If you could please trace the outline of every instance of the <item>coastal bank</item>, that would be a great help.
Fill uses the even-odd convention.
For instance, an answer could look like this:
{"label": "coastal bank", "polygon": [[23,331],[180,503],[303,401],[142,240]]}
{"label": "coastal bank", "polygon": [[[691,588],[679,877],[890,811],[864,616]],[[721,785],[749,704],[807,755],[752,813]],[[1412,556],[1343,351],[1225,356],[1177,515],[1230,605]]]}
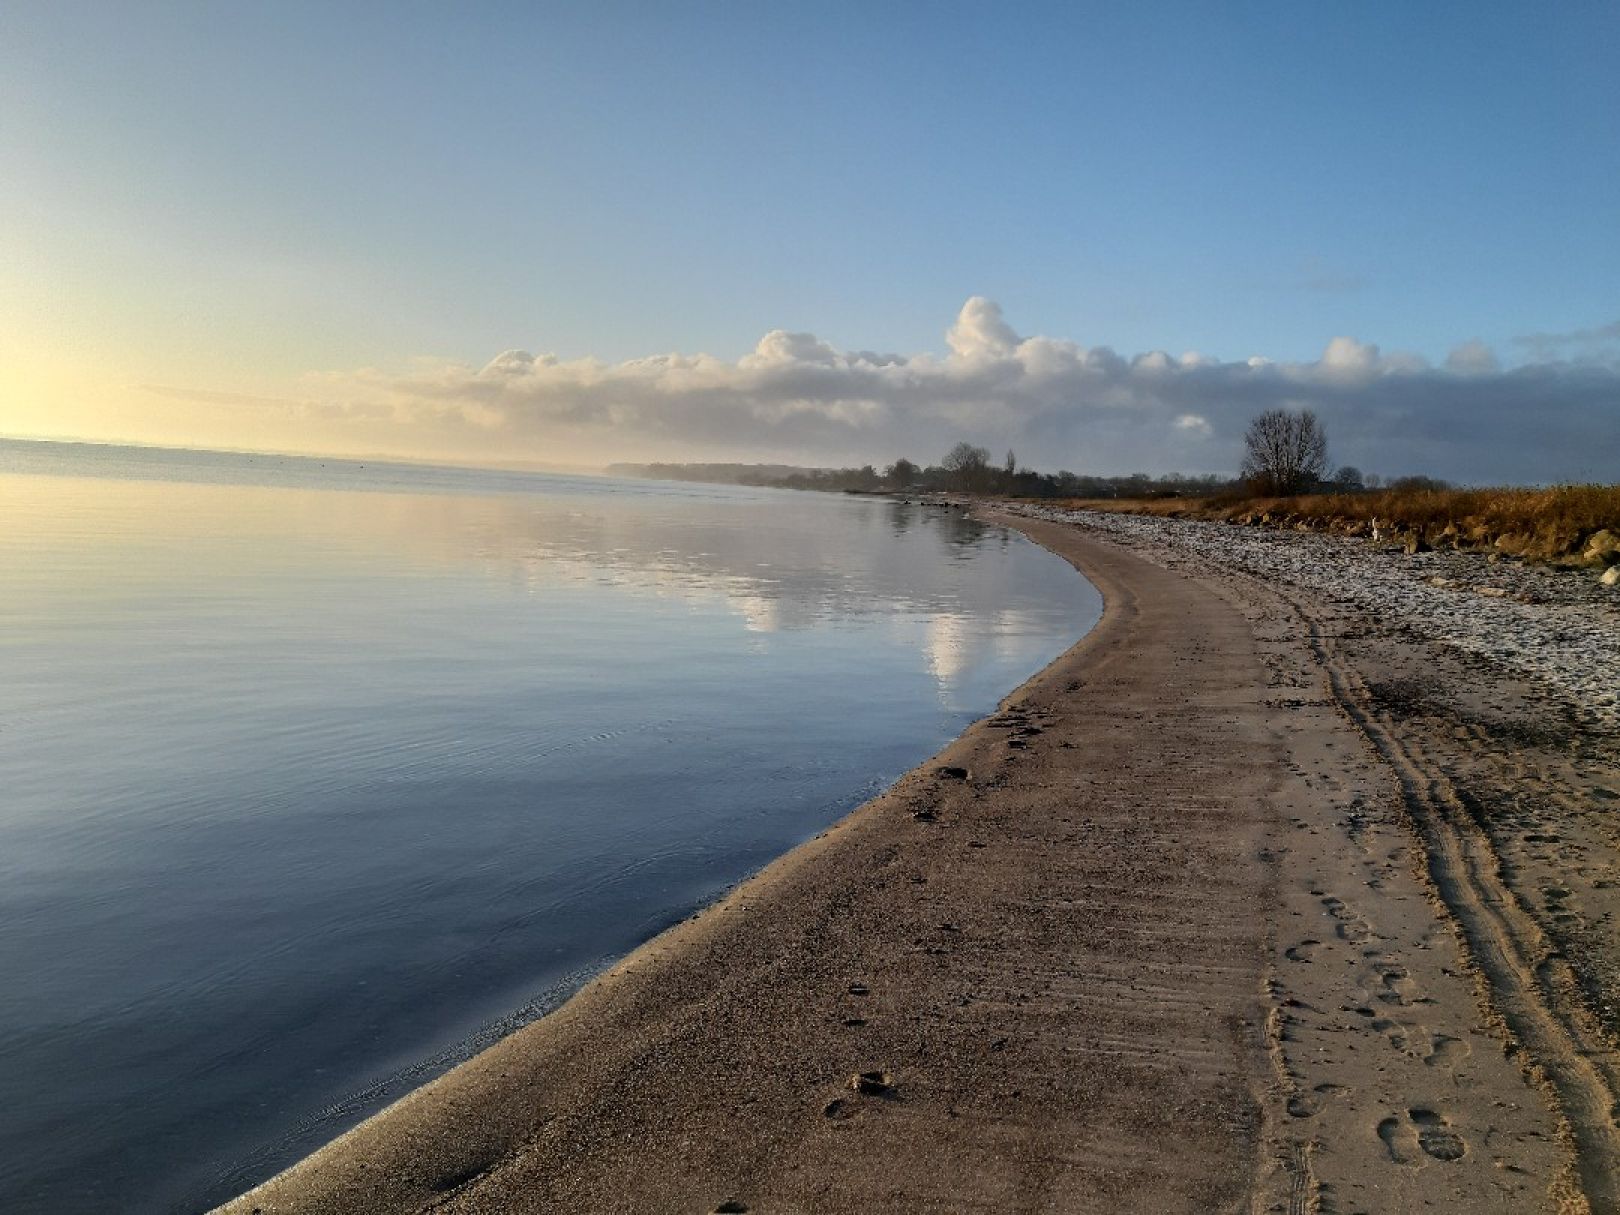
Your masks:
{"label": "coastal bank", "polygon": [[[1616,844],[1582,802],[1586,789],[1620,790],[1607,738],[1516,675],[1490,671],[1308,590],[1067,521],[995,515],[1078,566],[1104,595],[1105,615],[1088,635],[929,763],[695,917],[643,946],[567,1003],[222,1209],[231,1212],[754,1212],[1615,1210],[1614,1038],[1596,1006],[1612,977],[1598,947],[1553,934],[1540,874],[1562,872],[1558,914],[1601,924]],[[1515,837],[1538,836],[1507,876],[1489,820],[1511,795]],[[1429,689],[1420,712],[1396,695],[1409,684]],[[1473,713],[1472,735],[1447,724],[1451,709]],[[1536,813],[1561,824],[1526,830]]]}

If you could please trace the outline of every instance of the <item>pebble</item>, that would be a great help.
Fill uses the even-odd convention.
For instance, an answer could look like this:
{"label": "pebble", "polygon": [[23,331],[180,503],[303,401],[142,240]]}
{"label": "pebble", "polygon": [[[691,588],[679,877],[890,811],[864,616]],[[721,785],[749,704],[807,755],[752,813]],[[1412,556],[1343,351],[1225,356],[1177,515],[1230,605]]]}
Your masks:
{"label": "pebble", "polygon": [[1620,595],[1588,571],[1566,571],[1508,561],[1491,562],[1477,553],[1446,551],[1409,554],[1360,538],[1234,526],[1230,524],[1039,507],[1018,507],[1016,511],[1033,517],[1076,523],[1116,537],[1167,565],[1224,565],[1272,582],[1302,587],[1386,621],[1396,621],[1430,639],[1542,684],[1589,725],[1620,731]]}

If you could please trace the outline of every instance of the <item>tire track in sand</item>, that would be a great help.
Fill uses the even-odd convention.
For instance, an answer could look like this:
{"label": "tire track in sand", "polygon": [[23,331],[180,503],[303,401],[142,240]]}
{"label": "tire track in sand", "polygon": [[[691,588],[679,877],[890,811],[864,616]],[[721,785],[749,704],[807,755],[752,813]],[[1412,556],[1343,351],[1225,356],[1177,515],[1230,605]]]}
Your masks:
{"label": "tire track in sand", "polygon": [[1301,602],[1288,597],[1309,627],[1310,642],[1337,702],[1395,772],[1414,825],[1424,845],[1428,872],[1438,895],[1460,931],[1466,950],[1482,977],[1488,999],[1526,1062],[1555,1102],[1576,1151],[1576,1182],[1590,1209],[1602,1215],[1620,1211],[1620,1105],[1612,1051],[1548,983],[1558,966],[1558,953],[1503,880],[1497,855],[1450,781],[1383,720],[1361,675],[1337,654],[1332,638]]}

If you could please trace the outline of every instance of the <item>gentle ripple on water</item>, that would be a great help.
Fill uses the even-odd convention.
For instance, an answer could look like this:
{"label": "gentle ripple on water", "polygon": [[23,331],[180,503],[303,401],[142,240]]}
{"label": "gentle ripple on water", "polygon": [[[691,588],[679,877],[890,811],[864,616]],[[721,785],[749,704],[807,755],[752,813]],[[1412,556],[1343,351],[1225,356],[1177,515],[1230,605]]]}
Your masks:
{"label": "gentle ripple on water", "polygon": [[561,999],[597,968],[824,826],[927,756],[1074,640],[1101,612],[1096,593],[1063,563],[1019,537],[937,508],[832,495],[0,441],[0,974],[0,1210],[189,1210],[227,1197]]}

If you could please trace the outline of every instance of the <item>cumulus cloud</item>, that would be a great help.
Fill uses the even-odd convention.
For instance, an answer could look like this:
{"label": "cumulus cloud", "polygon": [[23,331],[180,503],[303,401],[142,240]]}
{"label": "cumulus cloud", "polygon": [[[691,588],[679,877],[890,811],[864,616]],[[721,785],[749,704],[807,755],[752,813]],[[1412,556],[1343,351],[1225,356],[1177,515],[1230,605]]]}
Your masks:
{"label": "cumulus cloud", "polygon": [[1020,339],[1004,319],[999,305],[983,297],[971,297],[962,308],[956,321],[947,332],[947,342],[953,353],[962,360],[1005,359],[1019,347]]}
{"label": "cumulus cloud", "polygon": [[1464,343],[1440,367],[1346,336],[1333,337],[1316,360],[1289,363],[1257,356],[1237,361],[1153,351],[1127,358],[1106,347],[1016,333],[994,301],[974,296],[944,333],[948,353],[900,355],[841,350],[812,334],[772,330],[740,359],[670,353],[612,363],[508,350],[481,366],[426,364],[400,374],[366,371],[329,376],[323,387],[357,409],[383,406],[440,434],[455,430],[499,438],[503,451],[536,458],[564,448],[630,456],[777,458],[800,462],[934,460],[958,438],[1017,450],[1038,467],[1097,471],[1231,470],[1237,465],[1243,431],[1254,412],[1272,407],[1313,408],[1327,424],[1334,459],[1389,474],[1417,471],[1464,480],[1534,480],[1612,476],[1620,463],[1620,365],[1602,359],[1528,363],[1507,369],[1479,342]]}

